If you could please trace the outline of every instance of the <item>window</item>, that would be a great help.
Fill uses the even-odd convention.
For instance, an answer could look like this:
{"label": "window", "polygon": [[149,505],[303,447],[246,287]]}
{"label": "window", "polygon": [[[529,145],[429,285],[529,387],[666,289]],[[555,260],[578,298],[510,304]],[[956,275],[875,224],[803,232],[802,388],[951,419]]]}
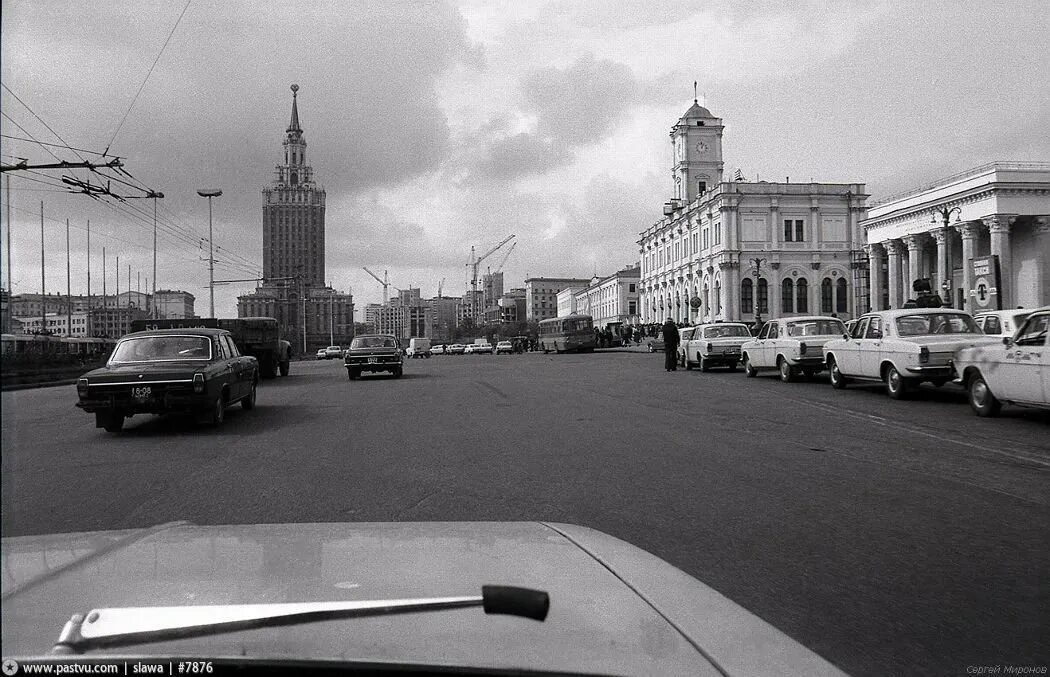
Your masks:
{"label": "window", "polygon": [[1050,324],[1050,315],[1042,315],[1029,318],[1024,326],[1018,332],[1015,344],[1025,346],[1040,346],[1046,343],[1048,328]]}
{"label": "window", "polygon": [[800,242],[804,241],[804,220],[795,220],[795,241]]}
{"label": "window", "polygon": [[629,284],[629,293],[632,293],[636,292],[636,285],[634,284]]}
{"label": "window", "polygon": [[763,278],[759,278],[757,286],[757,294],[759,310],[760,313],[769,313],[768,304],[768,288],[767,281]]}
{"label": "window", "polygon": [[868,318],[863,318],[855,324],[851,333],[851,338],[858,339],[864,336],[869,320]]}
{"label": "window", "polygon": [[798,279],[796,287],[796,312],[801,313],[808,313],[808,283],[806,279]]}
{"label": "window", "polygon": [[870,339],[882,339],[881,324],[881,318],[877,317],[872,317],[863,338]]}
{"label": "window", "polygon": [[830,314],[833,310],[833,287],[831,279],[826,277],[821,281],[821,312],[824,314]]}
{"label": "window", "polygon": [[750,278],[746,278],[741,281],[740,298],[740,310],[741,314],[749,314],[753,312],[754,299],[753,296],[753,283]]}
{"label": "window", "polygon": [[720,280],[716,280],[714,290],[715,290],[714,301],[714,311],[716,314],[721,312],[721,287]]}
{"label": "window", "polygon": [[981,319],[984,321],[983,331],[987,334],[998,334],[1002,332],[1002,326],[999,317],[993,315],[977,320],[980,325]]}
{"label": "window", "polygon": [[784,241],[787,242],[793,241],[792,219],[785,219],[783,223],[784,223]]}
{"label": "window", "polygon": [[840,277],[836,283],[836,312],[845,313],[848,311],[848,284],[845,278]]}
{"label": "window", "polygon": [[804,241],[804,220],[798,220],[784,219],[784,242],[800,242]]}
{"label": "window", "polygon": [[794,283],[791,278],[787,278],[782,281],[782,313],[789,313],[794,312]]}
{"label": "window", "polygon": [[698,193],[701,194],[705,193],[707,189],[706,185],[706,181],[699,181],[698,184]]}
{"label": "window", "polygon": [[699,250],[698,249],[698,233],[694,231],[692,235],[692,247],[694,252]]}

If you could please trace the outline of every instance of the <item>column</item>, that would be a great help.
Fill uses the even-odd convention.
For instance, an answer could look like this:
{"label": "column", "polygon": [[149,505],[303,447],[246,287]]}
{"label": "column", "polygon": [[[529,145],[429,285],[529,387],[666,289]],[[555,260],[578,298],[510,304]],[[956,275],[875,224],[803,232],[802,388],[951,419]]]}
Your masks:
{"label": "column", "polygon": [[722,301],[725,314],[726,321],[738,321],[739,310],[737,302],[737,293],[739,286],[738,268],[736,263],[731,261],[721,263],[720,267],[722,271]]}
{"label": "column", "polygon": [[964,222],[959,227],[962,238],[963,293],[965,299],[963,309],[969,312],[973,312],[973,302],[971,296],[971,291],[974,287],[974,283],[971,259],[975,256],[976,242],[979,230],[978,222]]}
{"label": "column", "polygon": [[820,251],[822,244],[822,226],[820,222],[820,213],[818,204],[812,204],[810,210],[811,215],[810,220],[811,237],[810,241],[814,250]]}
{"label": "column", "polygon": [[883,285],[882,274],[883,246],[879,243],[869,244],[864,246],[864,250],[868,254],[869,262],[869,309],[858,308],[858,315],[869,311],[883,310],[882,305],[882,289]]}
{"label": "column", "polygon": [[999,292],[1002,308],[1012,308],[1015,304],[1015,282],[1012,275],[1010,256],[1011,252],[1010,237],[1011,227],[1016,217],[1012,216],[996,214],[982,219],[990,232],[990,254],[999,257],[1000,276],[1001,284],[999,288]]}
{"label": "column", "polygon": [[[949,279],[951,272],[949,268],[950,263],[948,259],[948,242],[949,232],[947,228],[939,228],[929,231],[930,236],[934,238],[937,247],[935,279],[932,284],[933,288],[932,292],[941,296],[943,301],[950,305],[952,300],[949,298],[944,298],[945,294],[943,286],[944,282]],[[949,284],[949,294],[951,293]]]}
{"label": "column", "polygon": [[921,268],[923,243],[921,235],[913,234],[902,238],[908,250],[908,270],[909,278],[903,286],[905,296],[912,298],[912,286],[916,280],[922,278],[922,272]]}
{"label": "column", "polygon": [[884,243],[888,258],[889,306],[890,309],[897,309],[902,307],[903,303],[902,272],[902,265],[901,256],[904,250],[902,243],[898,240],[889,240]]}
{"label": "column", "polygon": [[[765,314],[764,319],[780,318],[785,310],[782,308],[781,291],[780,285],[781,281],[779,273],[780,263],[772,263],[764,276],[767,278],[767,295],[769,312]],[[756,288],[756,300],[757,298],[757,286]]]}
{"label": "column", "polygon": [[770,241],[774,250],[779,250],[781,247],[781,232],[782,224],[780,223],[778,203],[776,196],[771,198],[770,213],[770,218],[772,225]]}

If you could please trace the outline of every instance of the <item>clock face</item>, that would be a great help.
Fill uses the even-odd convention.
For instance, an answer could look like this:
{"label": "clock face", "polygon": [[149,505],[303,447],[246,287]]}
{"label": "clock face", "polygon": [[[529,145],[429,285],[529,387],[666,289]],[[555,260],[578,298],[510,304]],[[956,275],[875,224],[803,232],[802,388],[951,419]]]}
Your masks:
{"label": "clock face", "polygon": [[708,148],[707,144],[702,141],[698,141],[695,147],[698,154],[702,154],[706,152]]}

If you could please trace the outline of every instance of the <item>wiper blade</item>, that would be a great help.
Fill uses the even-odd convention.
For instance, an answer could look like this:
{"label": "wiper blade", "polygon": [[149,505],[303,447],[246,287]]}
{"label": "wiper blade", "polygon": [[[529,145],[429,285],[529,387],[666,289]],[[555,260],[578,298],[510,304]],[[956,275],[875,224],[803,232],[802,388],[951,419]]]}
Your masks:
{"label": "wiper blade", "polygon": [[206,636],[248,629],[303,624],[323,620],[482,606],[485,613],[513,615],[544,621],[549,609],[549,595],[545,592],[521,587],[484,585],[480,596],[350,601],[261,604],[107,608],[93,609],[86,614],[74,614],[63,628],[58,640],[51,650],[52,654],[81,653],[95,648],[123,646],[197,636]]}

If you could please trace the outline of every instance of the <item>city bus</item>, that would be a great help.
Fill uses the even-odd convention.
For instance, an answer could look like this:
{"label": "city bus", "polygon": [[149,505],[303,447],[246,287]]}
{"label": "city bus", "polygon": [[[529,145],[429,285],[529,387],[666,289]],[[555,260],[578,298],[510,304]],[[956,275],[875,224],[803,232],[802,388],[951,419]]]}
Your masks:
{"label": "city bus", "polygon": [[583,352],[589,352],[594,350],[596,344],[592,317],[588,315],[580,315],[572,315],[544,320],[539,323],[539,336],[540,346],[545,354],[552,350],[558,353],[570,351]]}

